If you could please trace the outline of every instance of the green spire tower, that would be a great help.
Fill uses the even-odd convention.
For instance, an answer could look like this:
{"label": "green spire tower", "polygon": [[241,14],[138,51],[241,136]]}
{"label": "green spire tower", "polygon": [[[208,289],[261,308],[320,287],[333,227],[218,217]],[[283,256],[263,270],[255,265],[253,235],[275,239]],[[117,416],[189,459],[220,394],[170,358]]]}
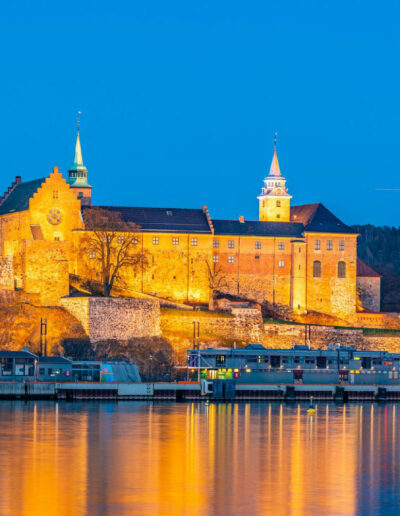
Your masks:
{"label": "green spire tower", "polygon": [[86,168],[83,163],[82,153],[80,139],[80,118],[81,112],[78,112],[77,127],[77,136],[75,148],[74,162],[68,173],[68,182],[71,188],[73,188],[76,192],[77,197],[81,200],[82,205],[91,205],[91,194],[92,186],[88,182],[87,175],[88,173]]}

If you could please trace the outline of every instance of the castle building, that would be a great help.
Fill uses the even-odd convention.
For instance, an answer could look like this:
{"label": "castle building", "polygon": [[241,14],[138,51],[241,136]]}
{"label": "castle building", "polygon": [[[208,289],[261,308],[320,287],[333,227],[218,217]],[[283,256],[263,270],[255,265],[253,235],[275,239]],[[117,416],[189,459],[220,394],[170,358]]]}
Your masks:
{"label": "castle building", "polygon": [[[364,296],[364,305],[367,310],[379,311],[380,295],[380,277],[372,270],[357,263],[357,234],[320,203],[291,207],[291,197],[280,169],[275,141],[271,165],[259,197],[259,220],[247,220],[243,217],[233,220],[212,219],[206,207],[199,209],[100,206],[106,210],[119,212],[125,221],[135,223],[140,229],[134,243],[151,257],[148,266],[139,271],[124,270],[124,289],[129,296],[139,292],[177,301],[193,303],[208,303],[210,296],[210,270],[218,271],[221,278],[218,289],[223,292],[284,308],[299,314],[314,312],[330,315],[355,324],[360,304],[357,289],[367,285],[369,294]],[[97,274],[89,256],[81,257],[78,251],[83,232],[83,213],[91,208],[92,188],[88,181],[88,172],[83,162],[79,131],[78,130],[74,160],[66,181],[56,167],[47,177],[24,183],[18,176],[0,199],[0,289],[21,289],[38,296],[43,304],[55,304],[69,292],[69,274],[95,279]],[[358,277],[357,270],[363,275]]]}

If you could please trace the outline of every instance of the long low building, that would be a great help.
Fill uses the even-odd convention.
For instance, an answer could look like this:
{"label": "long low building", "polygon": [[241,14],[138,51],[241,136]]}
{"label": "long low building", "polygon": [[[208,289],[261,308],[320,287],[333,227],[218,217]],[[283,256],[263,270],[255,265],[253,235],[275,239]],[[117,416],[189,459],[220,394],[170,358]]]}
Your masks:
{"label": "long low building", "polygon": [[140,375],[136,365],[127,362],[119,361],[74,361],[63,356],[39,356],[30,352],[27,347],[20,351],[0,351],[0,381],[33,382],[31,381],[54,382],[60,383],[65,382],[98,382],[102,383],[121,382],[128,382],[132,383],[141,381]]}

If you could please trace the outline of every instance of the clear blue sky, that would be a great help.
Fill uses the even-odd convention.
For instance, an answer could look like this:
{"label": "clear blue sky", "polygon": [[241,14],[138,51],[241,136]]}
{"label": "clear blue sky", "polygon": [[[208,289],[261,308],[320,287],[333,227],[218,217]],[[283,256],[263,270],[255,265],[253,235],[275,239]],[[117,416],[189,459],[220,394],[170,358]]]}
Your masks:
{"label": "clear blue sky", "polygon": [[257,219],[257,197],[272,156],[273,132],[278,131],[278,157],[295,204],[321,201],[346,222],[399,225],[400,191],[379,191],[375,188],[400,188],[400,33],[399,29],[400,5],[398,1],[337,0],[333,1],[164,1],[16,1],[0,3],[0,40],[2,51],[0,95],[2,105],[0,190],[4,190],[17,173],[26,180],[45,175],[57,164],[64,173],[72,163],[77,109],[83,111],[81,129],[83,155],[94,190],[94,204],[183,207],[208,206],[212,217]]}

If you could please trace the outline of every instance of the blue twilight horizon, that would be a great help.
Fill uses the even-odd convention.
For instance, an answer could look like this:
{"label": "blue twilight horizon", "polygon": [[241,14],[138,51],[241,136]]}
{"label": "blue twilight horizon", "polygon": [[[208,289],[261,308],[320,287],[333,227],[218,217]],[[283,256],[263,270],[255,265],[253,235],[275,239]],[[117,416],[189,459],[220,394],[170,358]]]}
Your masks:
{"label": "blue twilight horizon", "polygon": [[81,109],[81,137],[83,160],[88,169],[95,204],[179,207],[208,206],[212,217],[258,219],[258,195],[272,158],[274,131],[278,132],[278,157],[294,205],[321,201],[347,224],[367,223],[398,226],[400,198],[400,166],[399,145],[400,109],[398,60],[400,41],[398,26],[400,6],[396,1],[258,2],[138,2],[72,1],[55,3],[45,0],[2,3],[0,21],[0,38],[4,50],[0,86],[3,122],[1,126],[2,158],[1,193],[18,174],[27,180],[48,175],[55,165],[65,174],[73,160],[76,131],[76,112]]}

